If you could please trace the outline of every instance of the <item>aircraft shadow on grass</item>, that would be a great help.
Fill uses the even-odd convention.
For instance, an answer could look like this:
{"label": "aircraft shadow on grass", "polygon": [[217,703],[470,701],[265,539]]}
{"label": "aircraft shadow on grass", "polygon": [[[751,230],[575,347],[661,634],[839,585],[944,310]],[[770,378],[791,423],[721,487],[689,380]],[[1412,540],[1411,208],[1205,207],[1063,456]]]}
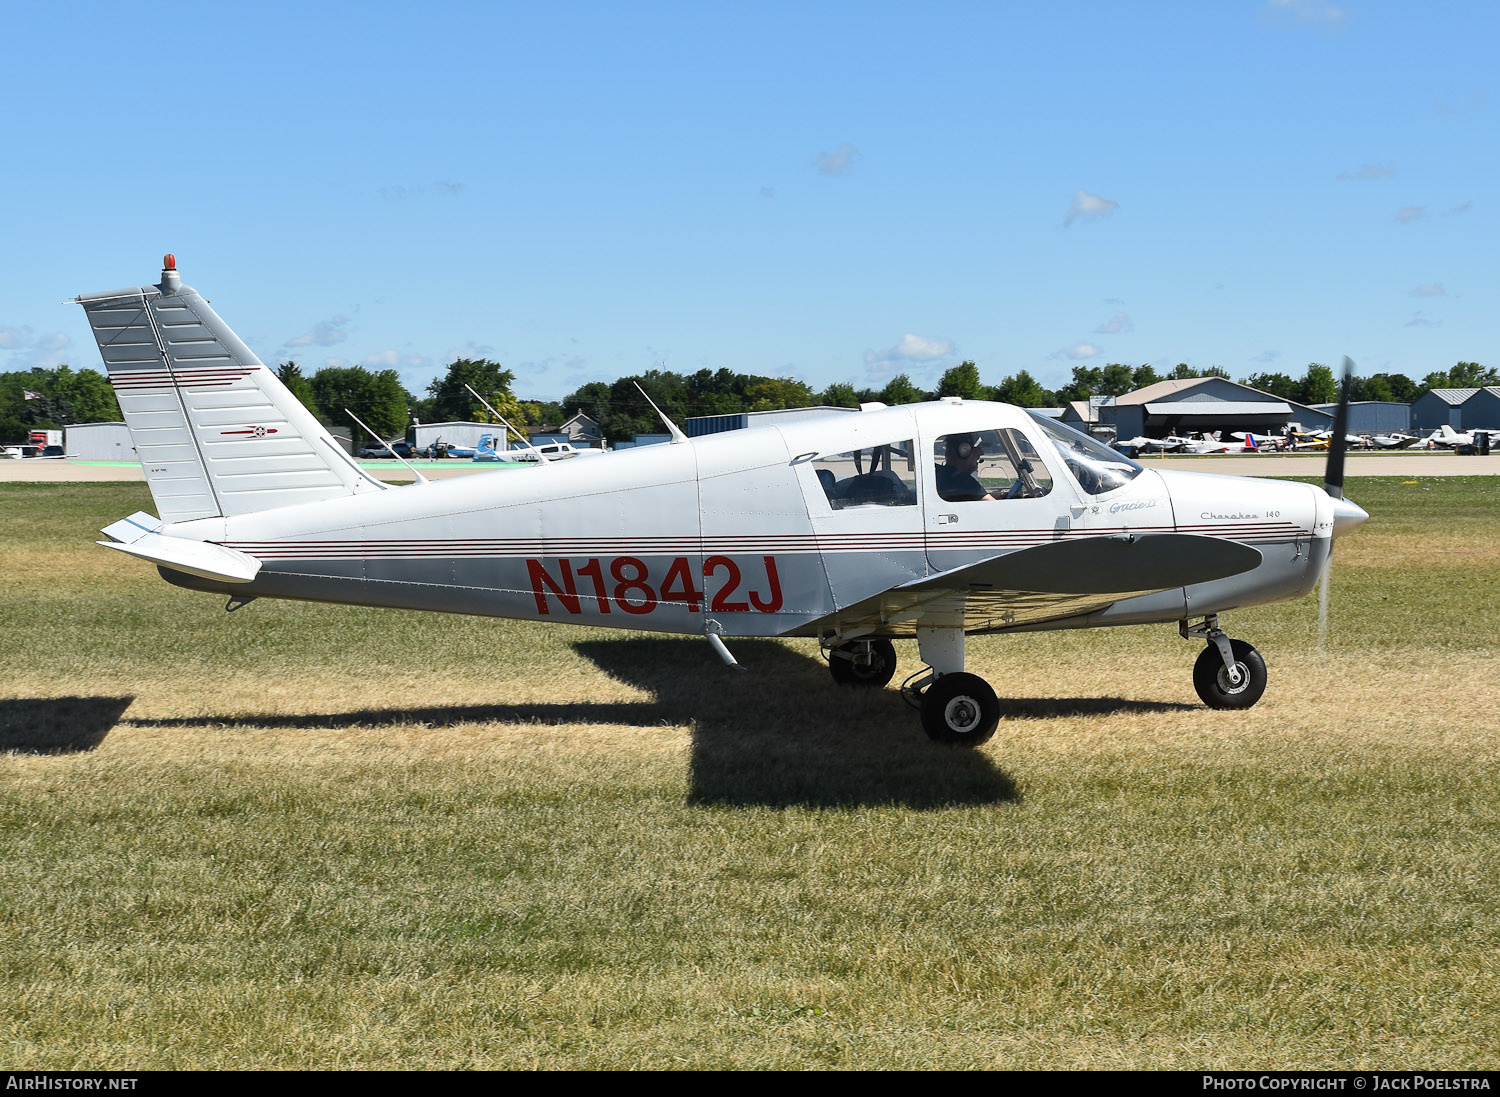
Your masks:
{"label": "aircraft shadow on grass", "polygon": [[25,698],[0,700],[0,751],[40,755],[78,753],[94,750],[115,726],[134,699],[130,696],[116,697],[87,697],[71,696],[56,698]]}
{"label": "aircraft shadow on grass", "polygon": [[[1018,802],[1022,794],[1015,781],[982,752],[937,745],[912,728],[910,712],[894,689],[868,691],[834,686],[822,661],[773,641],[737,640],[733,649],[746,673],[727,671],[701,641],[676,638],[624,637],[574,642],[573,648],[607,675],[651,695],[649,700],[400,707],[317,714],[245,714],[137,720],[141,726],[236,726],[266,728],[332,728],[411,723],[442,725],[495,722],[558,727],[595,723],[645,727],[687,724],[693,729],[689,800],[696,804],[785,807],[844,807],[893,804],[921,809]],[[1109,698],[1037,699],[1002,700],[1003,717],[1048,718],[1121,712],[1168,712],[1195,706]]]}

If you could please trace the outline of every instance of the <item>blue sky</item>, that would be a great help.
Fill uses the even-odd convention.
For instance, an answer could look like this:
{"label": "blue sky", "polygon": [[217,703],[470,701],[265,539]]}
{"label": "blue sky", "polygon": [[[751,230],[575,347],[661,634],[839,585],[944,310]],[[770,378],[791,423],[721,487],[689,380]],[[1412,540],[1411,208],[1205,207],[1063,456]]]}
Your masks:
{"label": "blue sky", "polygon": [[75,294],[156,281],[164,251],[263,359],[392,367],[418,392],[457,355],[494,357],[516,372],[519,396],[556,399],[583,383],[660,366],[686,372],[706,367],[880,387],[898,372],[931,385],[946,367],[972,358],[990,384],[1023,368],[1055,387],[1079,364],[1223,365],[1235,377],[1354,357],[1359,371],[1421,375],[1465,359],[1499,365],[1500,105],[1490,85],[1500,4],[1303,0],[1154,3],[434,3],[419,4],[7,5],[1,17],[0,370],[61,362],[100,368]]}

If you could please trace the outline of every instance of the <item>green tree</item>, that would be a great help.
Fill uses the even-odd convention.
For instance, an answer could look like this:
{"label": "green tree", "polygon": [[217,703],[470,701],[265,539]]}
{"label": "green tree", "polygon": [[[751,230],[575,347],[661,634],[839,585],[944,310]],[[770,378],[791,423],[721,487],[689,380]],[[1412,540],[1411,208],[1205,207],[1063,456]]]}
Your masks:
{"label": "green tree", "polygon": [[1494,368],[1486,368],[1476,362],[1464,362],[1460,361],[1449,371],[1436,371],[1427,375],[1423,381],[1424,388],[1478,388],[1500,383],[1500,378]]}
{"label": "green tree", "polygon": [[969,400],[980,400],[988,398],[990,394],[981,381],[977,365],[972,361],[967,360],[945,371],[940,380],[936,393],[937,397],[954,396]]}
{"label": "green tree", "polygon": [[852,384],[844,383],[835,383],[830,385],[819,395],[818,402],[824,406],[857,408],[860,402],[856,390]]}
{"label": "green tree", "polygon": [[1417,384],[1404,374],[1378,373],[1367,379],[1364,395],[1364,399],[1411,403],[1421,394]]}
{"label": "green tree", "polygon": [[1094,395],[1121,396],[1133,390],[1135,369],[1127,365],[1112,363],[1105,366],[1101,372],[1100,385]]}
{"label": "green tree", "polygon": [[326,367],[314,374],[310,380],[320,415],[330,424],[348,426],[357,436],[360,432],[345,411],[351,411],[383,438],[401,435],[405,429],[411,398],[402,385],[396,370],[390,369],[374,373],[362,366]]}
{"label": "green tree", "polygon": [[1310,363],[1299,385],[1299,395],[1292,398],[1307,405],[1333,403],[1338,400],[1338,384],[1333,371],[1330,367],[1316,363]]}
{"label": "green tree", "polygon": [[747,384],[745,394],[747,410],[760,411],[812,406],[817,401],[814,393],[805,383],[788,378],[781,379],[758,376]]}
{"label": "green tree", "polygon": [[1042,387],[1024,368],[1015,375],[1004,378],[995,390],[995,398],[1006,403],[1028,408],[1057,406],[1058,401],[1057,394]]}
{"label": "green tree", "polygon": [[1132,391],[1157,383],[1163,379],[1150,364],[1143,364],[1134,370],[1132,376]]}
{"label": "green tree", "polygon": [[916,388],[907,375],[903,373],[895,377],[887,384],[878,397],[879,401],[891,406],[920,402],[926,399],[926,394]]}
{"label": "green tree", "polygon": [[1301,401],[1302,384],[1282,372],[1253,374],[1243,379],[1241,383],[1255,389],[1286,399]]}
{"label": "green tree", "polygon": [[299,364],[292,360],[288,360],[277,367],[277,376],[300,402],[316,416],[319,411],[315,394],[311,382],[303,375]]}
{"label": "green tree", "polygon": [[492,417],[487,414],[482,403],[468,392],[465,386],[470,386],[509,420],[510,412],[519,410],[511,387],[515,374],[498,363],[485,359],[458,359],[450,364],[444,376],[431,382],[428,387],[430,402],[428,414],[434,421],[467,421],[492,422]]}
{"label": "green tree", "polygon": [[1091,396],[1099,393],[1104,381],[1104,372],[1102,367],[1076,366],[1072,368],[1072,377],[1069,383],[1057,392],[1060,401],[1065,403],[1077,400],[1086,400]]}
{"label": "green tree", "polygon": [[611,411],[611,387],[601,380],[587,383],[565,397],[562,402],[565,407],[577,411],[582,411],[602,425]]}

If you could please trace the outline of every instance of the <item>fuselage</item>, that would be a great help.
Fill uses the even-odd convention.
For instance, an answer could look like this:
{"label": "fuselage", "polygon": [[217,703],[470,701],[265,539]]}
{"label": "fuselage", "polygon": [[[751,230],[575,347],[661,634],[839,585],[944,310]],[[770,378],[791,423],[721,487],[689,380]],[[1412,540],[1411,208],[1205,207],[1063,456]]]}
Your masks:
{"label": "fuselage", "polygon": [[[664,632],[701,633],[712,620],[727,635],[827,634],[836,612],[888,589],[1028,547],[1072,538],[1177,532],[1230,539],[1257,547],[1263,558],[1258,568],[1226,579],[1126,598],[1088,614],[1038,613],[991,629],[1063,628],[1169,620],[1302,596],[1314,585],[1333,530],[1332,500],[1311,486],[1271,480],[1140,469],[1107,483],[1057,445],[1042,424],[1017,408],[984,402],[941,402],[818,418],[619,452],[599,460],[558,462],[171,526],[161,532],[223,545],[261,560],[260,573],[248,584],[228,584],[163,570],[174,583],[244,597],[270,597],[581,623]],[[937,488],[944,439],[983,431],[1029,453],[1033,489],[998,498],[946,499]],[[866,481],[886,494],[850,493]]]}

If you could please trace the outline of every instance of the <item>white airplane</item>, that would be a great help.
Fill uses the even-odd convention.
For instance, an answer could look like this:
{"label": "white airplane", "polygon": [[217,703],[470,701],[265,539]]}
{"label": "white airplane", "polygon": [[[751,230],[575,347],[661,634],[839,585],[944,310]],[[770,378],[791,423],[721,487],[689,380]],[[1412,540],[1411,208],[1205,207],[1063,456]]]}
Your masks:
{"label": "white airplane", "polygon": [[1443,424],[1431,432],[1428,436],[1419,441],[1428,448],[1457,448],[1461,446],[1471,446],[1476,444],[1475,431],[1457,432],[1448,424]]}
{"label": "white airplane", "polygon": [[1176,621],[1181,635],[1205,643],[1192,674],[1199,697],[1216,709],[1246,708],[1262,696],[1268,677],[1261,654],[1219,627],[1223,611],[1301,597],[1314,587],[1334,540],[1369,516],[1342,496],[1342,449],[1330,458],[1326,488],[1273,480],[1149,470],[1082,434],[1010,405],[959,400],[865,410],[689,439],[668,422],[674,441],[617,452],[607,461],[547,461],[527,475],[461,477],[392,487],[363,471],[177,272],[169,255],[158,284],[81,297],[160,516],[138,513],[106,527],[104,546],[151,562],[174,585],[228,595],[230,611],[265,597],[556,621],[702,636],[733,666],[724,637],[814,636],[839,683],[881,688],[896,671],[895,639],[914,638],[925,669],[902,686],[919,704],[923,728],[937,741],[973,745],[992,736],[1001,712],[994,689],[965,669],[965,635]]}

